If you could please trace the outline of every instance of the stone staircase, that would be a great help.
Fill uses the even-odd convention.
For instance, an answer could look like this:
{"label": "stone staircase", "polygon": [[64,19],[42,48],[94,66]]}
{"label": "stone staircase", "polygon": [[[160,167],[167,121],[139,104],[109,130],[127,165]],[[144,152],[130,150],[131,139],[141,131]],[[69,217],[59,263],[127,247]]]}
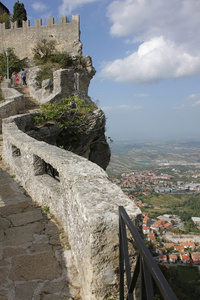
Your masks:
{"label": "stone staircase", "polygon": [[29,87],[27,86],[20,85],[18,86],[13,87],[19,92],[24,95],[25,101],[25,112],[29,112],[38,111],[40,108],[40,104],[35,98],[31,97],[29,91]]}

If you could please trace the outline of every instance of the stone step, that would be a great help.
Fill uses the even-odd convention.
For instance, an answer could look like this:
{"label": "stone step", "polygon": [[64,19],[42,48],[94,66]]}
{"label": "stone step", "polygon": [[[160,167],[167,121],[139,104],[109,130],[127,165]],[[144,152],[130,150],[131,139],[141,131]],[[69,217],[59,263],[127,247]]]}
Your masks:
{"label": "stone step", "polygon": [[29,91],[29,87],[27,86],[18,86],[14,88],[19,92],[24,95],[25,101],[25,106],[26,112],[30,112],[30,110],[33,111],[40,109],[40,103],[35,98],[31,97]]}

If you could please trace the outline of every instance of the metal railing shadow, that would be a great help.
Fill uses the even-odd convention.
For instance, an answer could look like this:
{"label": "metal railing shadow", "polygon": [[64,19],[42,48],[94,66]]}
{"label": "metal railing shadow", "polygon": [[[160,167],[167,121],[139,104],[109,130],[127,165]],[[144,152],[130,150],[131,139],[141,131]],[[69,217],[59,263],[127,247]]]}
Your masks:
{"label": "metal railing shadow", "polygon": [[[130,300],[134,300],[134,293],[136,290],[136,284],[139,278],[139,287],[137,286],[140,295],[138,299],[145,300],[151,300],[155,299],[155,286],[159,290],[159,294],[166,300],[178,300],[168,283],[156,262],[154,260],[150,252],[146,246],[141,236],[133,224],[131,220],[125,210],[121,205],[119,208],[119,261],[120,283],[120,300],[124,300],[125,299]],[[127,232],[127,227],[136,245],[138,256],[137,254],[136,264],[132,276],[131,275],[131,266],[129,256],[129,252]],[[160,296],[156,299],[161,299]],[[126,279],[126,285],[125,282],[125,277]]]}

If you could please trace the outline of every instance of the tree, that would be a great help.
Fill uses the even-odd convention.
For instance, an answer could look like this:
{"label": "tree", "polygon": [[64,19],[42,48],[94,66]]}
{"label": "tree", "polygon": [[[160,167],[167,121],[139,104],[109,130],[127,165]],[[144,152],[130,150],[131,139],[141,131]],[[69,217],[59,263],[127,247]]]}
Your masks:
{"label": "tree", "polygon": [[12,21],[13,22],[17,21],[17,25],[18,27],[22,27],[22,21],[26,21],[27,19],[27,15],[26,10],[23,3],[19,3],[19,0],[14,4],[13,10],[13,14]]}
{"label": "tree", "polygon": [[[24,61],[19,59],[15,54],[12,48],[9,48],[10,55],[9,56],[9,66],[10,74],[12,74],[15,70],[18,73],[21,69],[21,68],[25,67],[25,65]],[[6,76],[7,72],[7,59],[5,51],[1,53],[0,54],[0,75]]]}
{"label": "tree", "polygon": [[56,41],[52,40],[48,40],[44,38],[45,39],[43,39],[37,43],[36,47],[33,50],[34,54],[34,58],[38,60],[45,62],[43,63],[47,62],[48,58],[49,60],[51,55],[55,50]]}
{"label": "tree", "polygon": [[2,14],[4,15],[0,15],[0,23],[5,23],[5,25],[6,29],[10,28],[10,15],[6,13]]}

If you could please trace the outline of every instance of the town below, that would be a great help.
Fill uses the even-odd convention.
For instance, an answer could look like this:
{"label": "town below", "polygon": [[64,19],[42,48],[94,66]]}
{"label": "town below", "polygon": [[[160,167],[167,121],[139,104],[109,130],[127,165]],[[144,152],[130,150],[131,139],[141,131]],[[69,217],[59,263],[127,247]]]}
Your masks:
{"label": "town below", "polygon": [[111,161],[107,171],[111,181],[117,184],[124,192],[141,210],[143,214],[143,235],[146,244],[155,259],[168,279],[173,288],[177,293],[179,299],[191,299],[191,286],[193,289],[193,296],[200,296],[200,292],[198,287],[200,278],[200,150],[200,142],[182,141],[181,142],[161,143],[120,143],[113,143],[112,150]]}

